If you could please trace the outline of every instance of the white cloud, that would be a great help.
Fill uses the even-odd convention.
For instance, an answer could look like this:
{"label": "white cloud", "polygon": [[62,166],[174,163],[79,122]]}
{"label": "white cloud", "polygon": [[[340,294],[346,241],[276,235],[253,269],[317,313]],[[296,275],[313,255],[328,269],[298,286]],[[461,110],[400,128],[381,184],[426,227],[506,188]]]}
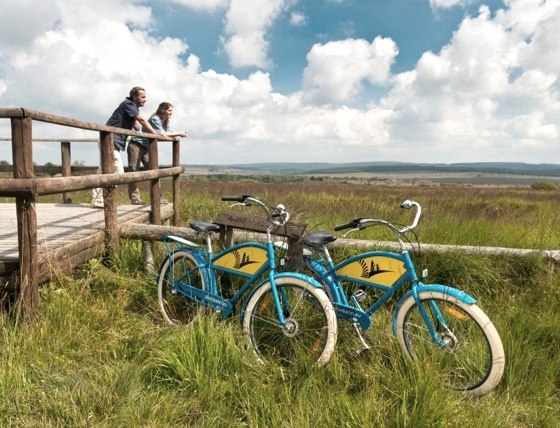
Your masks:
{"label": "white cloud", "polygon": [[390,68],[398,53],[397,45],[390,39],[377,36],[371,43],[361,39],[349,39],[314,45],[307,56],[308,63],[303,75],[303,88],[306,92],[306,97],[310,102],[323,103],[339,103],[348,101],[359,92],[365,80],[375,84],[382,84],[386,82],[390,74]]}
{"label": "white cloud", "polygon": [[[102,124],[133,85],[144,85],[149,93],[145,114],[153,112],[160,101],[171,101],[175,106],[172,127],[188,129],[190,135],[182,148],[184,163],[216,163],[278,161],[341,161],[376,160],[443,161],[518,160],[547,162],[557,154],[560,131],[560,47],[556,41],[556,29],[560,27],[560,2],[520,0],[507,1],[508,7],[494,16],[483,6],[477,16],[465,18],[445,47],[436,52],[424,52],[414,69],[392,75],[391,68],[399,52],[394,40],[377,36],[372,42],[351,38],[314,45],[308,53],[300,91],[287,95],[276,93],[266,68],[271,62],[266,36],[273,22],[294,3],[286,1],[231,1],[225,25],[225,42],[234,64],[259,67],[245,78],[201,68],[199,59],[184,41],[174,38],[157,39],[150,30],[156,24],[147,3],[121,0],[79,1],[45,0],[28,14],[31,25],[21,25],[19,31],[12,23],[25,0],[9,1],[12,9],[0,16],[0,107],[23,107]],[[368,85],[389,90],[384,97],[364,108],[351,101]],[[35,136],[70,136],[78,131],[34,124]],[[80,146],[73,159],[97,162],[97,147]],[[38,154],[37,162],[58,161],[61,150],[53,144]],[[9,135],[9,121],[1,120],[0,137]],[[9,158],[9,146],[0,144],[0,160]],[[169,151],[161,150],[160,161],[169,162]],[[213,2],[214,7],[226,7],[225,2]],[[47,12],[42,22],[38,11]]]}
{"label": "white cloud", "polygon": [[233,67],[247,67],[252,66],[267,69],[272,65],[268,55],[268,42],[266,38],[266,32],[283,9],[287,0],[232,0],[226,15],[225,34],[223,41],[223,47]]}
{"label": "white cloud", "polygon": [[230,0],[171,0],[175,3],[183,5],[191,8],[197,10],[209,11],[210,12],[227,7]]}
{"label": "white cloud", "polygon": [[553,124],[547,123],[542,112],[533,111],[525,115],[516,116],[514,119],[507,122],[505,128],[512,137],[523,142],[523,144],[534,145],[538,146],[540,141],[546,141],[557,140],[559,136],[559,130]]}
{"label": "white cloud", "polygon": [[[0,58],[5,55],[8,55],[21,48],[26,46],[30,43],[38,36],[49,30],[54,26],[57,15],[54,0],[47,0],[39,2],[32,0],[4,0],[2,3],[2,12],[0,16]],[[22,17],[25,16],[26,25],[22,25]]]}
{"label": "white cloud", "polygon": [[434,9],[448,9],[457,6],[461,6],[463,7],[468,5],[474,3],[475,0],[429,0],[430,6]]}
{"label": "white cloud", "polygon": [[[395,76],[392,91],[382,102],[383,106],[396,112],[390,130],[394,142],[405,144],[415,139],[426,144],[434,142],[442,157],[458,157],[465,160],[488,159],[503,159],[501,142],[509,141],[507,146],[512,148],[530,145],[544,150],[558,144],[560,108],[558,73],[558,48],[553,46],[546,33],[560,17],[560,7],[551,10],[543,2],[541,11],[521,14],[518,6],[522,1],[511,1],[512,7],[492,19],[486,7],[482,7],[477,17],[465,19],[448,44],[438,53],[426,52],[419,61],[415,70]],[[550,56],[551,63],[542,64],[540,54],[551,48],[556,53]]]}
{"label": "white cloud", "polygon": [[294,26],[299,27],[303,26],[307,24],[307,18],[304,13],[296,11],[295,11],[290,14],[290,20],[289,18],[290,25]]}
{"label": "white cloud", "polygon": [[544,2],[536,0],[519,0],[511,4],[511,9],[498,14],[496,21],[507,28],[511,28],[511,32],[528,40],[525,47],[519,51],[519,65],[525,68],[535,68],[558,75],[560,71],[560,55],[558,55],[558,42],[557,31],[560,26],[560,2]]}

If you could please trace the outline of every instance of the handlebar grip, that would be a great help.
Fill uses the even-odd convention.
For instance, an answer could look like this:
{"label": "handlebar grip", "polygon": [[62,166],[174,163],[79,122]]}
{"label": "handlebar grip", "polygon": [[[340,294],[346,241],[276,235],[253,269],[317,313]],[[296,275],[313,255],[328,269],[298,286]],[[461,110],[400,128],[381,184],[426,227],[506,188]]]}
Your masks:
{"label": "handlebar grip", "polygon": [[361,218],[356,218],[351,221],[345,224],[335,226],[334,229],[336,231],[345,230],[343,229],[357,228],[361,220]]}
{"label": "handlebar grip", "polygon": [[246,198],[250,197],[250,195],[242,195],[238,196],[222,196],[221,199],[223,201],[231,201],[243,203],[244,202]]}
{"label": "handlebar grip", "polygon": [[414,203],[414,202],[410,200],[406,200],[402,203],[401,203],[400,207],[405,209],[409,209],[413,207]]}

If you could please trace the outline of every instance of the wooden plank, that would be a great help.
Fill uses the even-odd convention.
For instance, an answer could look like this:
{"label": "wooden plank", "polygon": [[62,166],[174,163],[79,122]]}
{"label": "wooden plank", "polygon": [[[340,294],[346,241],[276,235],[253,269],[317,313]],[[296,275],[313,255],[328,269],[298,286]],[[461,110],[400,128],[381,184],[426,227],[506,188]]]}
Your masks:
{"label": "wooden plank", "polygon": [[71,273],[74,268],[85,263],[90,259],[102,255],[104,250],[104,232],[98,231],[89,236],[77,241],[72,242],[62,247],[47,252],[41,259],[39,265],[40,279],[42,283],[60,274],[66,274]]}
{"label": "wooden plank", "polygon": [[23,117],[24,115],[24,109],[22,108],[0,108],[0,118]]}
{"label": "wooden plank", "polygon": [[[221,211],[218,215],[214,223],[223,226],[258,232],[266,232],[268,225],[268,221],[261,216],[255,216],[234,211]],[[280,226],[276,227],[272,230],[272,234],[280,236],[285,236],[291,238],[300,238],[303,234],[307,226],[306,224],[288,222],[288,224],[284,226]]]}
{"label": "wooden plank", "polygon": [[[92,247],[98,248],[99,233],[103,233],[105,229],[103,210],[91,208],[88,204],[42,204],[36,203],[38,229],[37,240],[40,259],[46,258],[47,262],[54,266],[58,264],[57,260],[72,257],[74,252],[83,252]],[[15,204],[11,203],[0,204],[0,276],[18,269],[19,263],[16,211]],[[150,206],[120,205],[117,209],[119,226],[130,223],[145,223],[149,221],[150,213]],[[161,207],[162,218],[167,219],[173,217],[173,204],[168,204]],[[40,278],[44,281],[43,266],[40,261],[41,271]]]}

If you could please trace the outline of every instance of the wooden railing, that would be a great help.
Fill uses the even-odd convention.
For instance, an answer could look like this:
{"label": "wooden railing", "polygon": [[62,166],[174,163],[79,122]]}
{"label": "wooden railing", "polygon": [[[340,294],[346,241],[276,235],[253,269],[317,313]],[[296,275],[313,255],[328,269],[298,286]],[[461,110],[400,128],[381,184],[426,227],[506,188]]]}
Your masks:
{"label": "wooden railing", "polygon": [[[117,212],[116,185],[150,180],[151,213],[150,224],[161,225],[160,198],[161,192],[159,179],[165,177],[173,177],[172,192],[173,203],[179,199],[179,177],[185,170],[180,164],[180,140],[152,134],[132,131],[40,112],[23,108],[0,108],[0,119],[11,119],[11,137],[13,178],[0,178],[0,197],[14,197],[16,202],[18,234],[18,245],[20,265],[18,292],[18,306],[26,319],[34,319],[38,313],[39,285],[37,268],[38,264],[37,220],[35,206],[37,197],[42,195],[59,194],[65,195],[69,192],[100,187],[104,187],[105,243],[106,249],[113,251],[117,250],[119,235]],[[33,162],[33,150],[32,127],[34,121],[98,132],[99,138],[87,139],[88,142],[99,142],[102,174],[89,174],[82,176],[71,176],[71,142],[79,140],[61,139],[62,177],[36,177]],[[149,170],[127,173],[115,173],[113,163],[113,133],[149,138]],[[172,141],[172,166],[167,168],[159,168],[157,140]],[[174,204],[173,223],[177,222],[179,218],[178,204]]]}

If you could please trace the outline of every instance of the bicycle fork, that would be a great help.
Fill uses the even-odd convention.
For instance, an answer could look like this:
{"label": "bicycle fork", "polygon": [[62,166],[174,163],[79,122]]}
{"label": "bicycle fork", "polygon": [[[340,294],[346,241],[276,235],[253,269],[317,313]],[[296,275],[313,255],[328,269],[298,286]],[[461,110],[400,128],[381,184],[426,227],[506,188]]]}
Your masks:
{"label": "bicycle fork", "polygon": [[[419,310],[421,316],[435,344],[441,349],[447,347],[453,347],[456,342],[456,338],[449,329],[441,312],[436,302],[430,300],[428,303],[432,316],[430,316],[424,304],[419,297],[417,288],[418,282],[412,286],[412,295]],[[443,340],[442,338],[444,333],[445,337]]]}

